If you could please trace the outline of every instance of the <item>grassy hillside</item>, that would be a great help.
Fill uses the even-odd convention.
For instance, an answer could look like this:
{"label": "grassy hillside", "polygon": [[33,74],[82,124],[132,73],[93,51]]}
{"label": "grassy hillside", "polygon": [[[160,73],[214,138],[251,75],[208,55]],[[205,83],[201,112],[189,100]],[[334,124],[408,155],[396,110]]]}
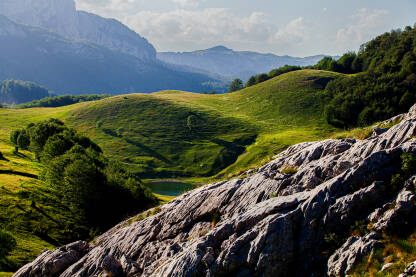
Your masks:
{"label": "grassy hillside", "polygon": [[61,205],[61,201],[55,195],[52,189],[47,186],[36,178],[41,168],[41,165],[32,161],[32,154],[28,152],[22,152],[18,155],[13,154],[12,147],[0,141],[0,150],[4,155],[7,160],[0,160],[0,228],[5,229],[13,234],[17,242],[17,248],[8,256],[6,260],[0,260],[0,270],[12,271],[17,267],[32,260],[45,248],[52,248],[57,245],[67,242],[68,232],[76,232],[75,226],[71,226],[73,216],[69,213],[67,208]]}
{"label": "grassy hillside", "polygon": [[288,73],[262,83],[237,92],[221,95],[209,95],[172,91],[166,91],[148,95],[136,94],[108,98],[101,100],[52,109],[42,108],[19,110],[0,110],[0,133],[6,133],[14,126],[23,126],[29,122],[42,120],[51,117],[56,117],[89,136],[101,146],[106,154],[125,163],[142,177],[151,178],[210,176],[226,177],[237,174],[251,167],[258,166],[289,145],[303,141],[320,139],[335,130],[325,122],[323,115],[322,93],[327,82],[335,78],[341,74],[312,70],[304,70]]}
{"label": "grassy hillside", "polygon": [[[53,189],[35,178],[43,167],[34,161],[31,153],[25,152],[20,155],[14,155],[9,140],[10,131],[24,127],[31,122],[35,123],[51,118],[61,119],[68,125],[87,135],[97,142],[110,157],[121,161],[143,177],[155,178],[198,177],[224,178],[237,175],[250,168],[260,165],[288,146],[299,142],[322,139],[337,130],[324,122],[322,95],[326,83],[340,74],[313,70],[304,70],[285,74],[255,86],[233,93],[221,95],[208,95],[174,91],[167,91],[151,94],[136,94],[117,96],[95,101],[55,108],[0,109],[0,151],[4,153],[7,160],[0,161],[0,227],[15,234],[18,246],[5,261],[0,261],[0,269],[10,271],[32,259],[44,249],[65,243],[67,238],[81,226],[74,226],[74,217],[55,195]],[[161,201],[167,201],[171,198],[158,196]]]}

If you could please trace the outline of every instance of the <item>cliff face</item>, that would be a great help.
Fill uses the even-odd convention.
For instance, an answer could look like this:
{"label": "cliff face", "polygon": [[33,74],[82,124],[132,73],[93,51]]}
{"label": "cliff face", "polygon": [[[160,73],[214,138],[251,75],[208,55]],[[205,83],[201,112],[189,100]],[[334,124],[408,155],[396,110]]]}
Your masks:
{"label": "cliff face", "polygon": [[[78,242],[52,251],[46,251],[33,262],[20,269],[15,276],[127,276],[343,276],[363,257],[381,244],[380,237],[383,233],[392,234],[410,224],[415,217],[414,196],[414,177],[395,190],[390,185],[391,176],[400,169],[402,153],[416,153],[416,104],[403,118],[401,122],[389,129],[379,129],[367,140],[344,139],[302,143],[289,148],[249,177],[211,184],[189,192],[161,207],[161,213],[138,221],[134,218],[121,223],[101,236],[93,243]],[[350,236],[350,228],[358,219],[372,224],[371,232],[361,236]],[[331,234],[337,234],[344,239],[334,247],[331,243]]]}
{"label": "cliff face", "polygon": [[139,58],[147,60],[154,60],[156,56],[156,52],[153,46],[145,39],[118,21],[113,19],[106,19],[96,15],[76,10],[75,4],[74,0],[2,0],[0,3],[0,14],[4,15],[17,22],[33,26],[40,27],[52,30],[65,37],[73,39],[83,39],[88,40],[111,49],[115,49],[122,52],[133,55]]}

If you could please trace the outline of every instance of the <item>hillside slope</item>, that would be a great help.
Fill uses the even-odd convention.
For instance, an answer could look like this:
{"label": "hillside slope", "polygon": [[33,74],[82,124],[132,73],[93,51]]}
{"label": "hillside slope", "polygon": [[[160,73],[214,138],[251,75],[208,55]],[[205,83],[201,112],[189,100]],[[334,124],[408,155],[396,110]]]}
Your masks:
{"label": "hillside slope", "polygon": [[[45,252],[33,262],[20,269],[15,276],[37,276],[41,274],[61,277],[94,275],[129,276],[345,276],[367,255],[379,248],[383,248],[386,238],[414,231],[416,214],[415,198],[416,148],[416,105],[402,117],[402,121],[389,129],[379,129],[370,138],[363,140],[347,139],[300,143],[291,147],[249,177],[211,184],[185,194],[163,206],[159,214],[145,218],[141,215],[122,222],[90,244],[80,241],[55,250]],[[409,261],[390,259],[391,265],[383,274],[399,275]]]}
{"label": "hillside slope", "polygon": [[0,270],[11,271],[15,270],[21,265],[30,261],[45,249],[50,249],[78,237],[73,235],[83,226],[75,226],[75,216],[69,212],[67,207],[63,206],[60,199],[56,196],[56,192],[37,178],[42,167],[39,163],[33,162],[33,158],[31,153],[24,151],[17,155],[13,154],[13,148],[1,138],[0,143],[0,150],[6,159],[0,161],[0,229],[10,231],[17,241],[17,246],[6,259],[0,259]]}
{"label": "hillside slope", "polygon": [[98,101],[51,109],[0,110],[0,121],[5,129],[12,124],[16,126],[25,120],[35,121],[49,117],[56,117],[65,121],[69,125],[87,134],[103,148],[105,153],[129,166],[143,177],[211,176],[221,172],[222,177],[232,174],[237,174],[249,168],[263,163],[280,151],[290,145],[307,140],[315,140],[326,136],[335,129],[326,124],[323,115],[322,91],[328,81],[337,78],[340,74],[310,70],[304,70],[289,73],[235,93],[220,95],[209,95],[172,91],[167,91],[148,95],[136,94],[108,98]]}

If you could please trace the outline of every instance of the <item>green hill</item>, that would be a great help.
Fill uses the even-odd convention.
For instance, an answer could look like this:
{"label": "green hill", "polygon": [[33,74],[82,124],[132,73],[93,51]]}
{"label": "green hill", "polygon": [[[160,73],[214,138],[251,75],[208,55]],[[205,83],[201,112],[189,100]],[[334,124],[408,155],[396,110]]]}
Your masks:
{"label": "green hill", "polygon": [[35,257],[43,249],[63,244],[69,236],[73,238],[76,234],[68,234],[74,227],[75,217],[56,197],[52,187],[35,178],[44,166],[34,161],[33,154],[28,151],[16,156],[9,141],[10,132],[17,128],[23,128],[30,122],[36,123],[51,118],[61,119],[69,126],[88,136],[99,145],[107,156],[120,161],[142,177],[150,178],[195,177],[206,177],[221,179],[237,175],[250,168],[261,165],[288,146],[300,142],[325,138],[337,130],[326,123],[323,113],[323,94],[326,83],[342,74],[313,70],[303,70],[288,73],[262,83],[234,93],[219,95],[210,95],[173,91],[167,91],[150,94],[135,94],[111,97],[95,101],[54,108],[0,109],[0,150],[8,160],[0,160],[0,226],[13,233],[17,241],[17,248],[0,265],[2,270],[12,270]]}
{"label": "green hill", "polygon": [[238,173],[265,161],[287,146],[301,141],[320,139],[335,130],[324,121],[322,94],[326,84],[341,74],[314,70],[303,70],[285,74],[262,83],[237,92],[220,95],[210,95],[173,91],[167,91],[151,94],[134,94],[112,97],[101,100],[52,109],[44,108],[17,110],[8,109],[0,111],[0,120],[2,131],[6,132],[15,126],[22,126],[31,121],[38,121],[53,117],[63,120],[70,126],[88,135],[102,147],[105,153],[113,158],[121,161],[142,177],[149,178],[211,176],[221,173],[219,177]]}

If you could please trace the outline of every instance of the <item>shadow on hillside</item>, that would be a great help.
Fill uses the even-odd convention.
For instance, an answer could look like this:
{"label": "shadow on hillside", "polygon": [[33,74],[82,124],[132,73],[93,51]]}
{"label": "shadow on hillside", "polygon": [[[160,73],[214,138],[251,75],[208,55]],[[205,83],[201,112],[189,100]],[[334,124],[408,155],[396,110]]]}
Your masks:
{"label": "shadow on hillside", "polygon": [[148,147],[138,142],[133,141],[127,138],[124,138],[125,141],[130,144],[140,148],[149,154],[149,155],[154,157],[168,164],[171,164],[171,161],[159,153]]}

